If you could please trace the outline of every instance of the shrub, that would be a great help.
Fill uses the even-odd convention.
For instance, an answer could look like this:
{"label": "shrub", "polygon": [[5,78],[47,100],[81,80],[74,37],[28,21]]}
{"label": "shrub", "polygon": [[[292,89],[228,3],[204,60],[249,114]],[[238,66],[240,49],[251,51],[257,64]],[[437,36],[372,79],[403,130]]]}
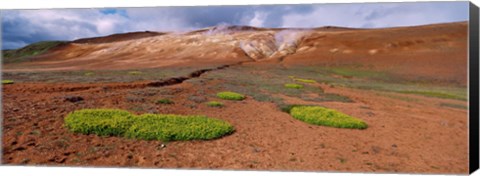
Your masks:
{"label": "shrub", "polygon": [[88,76],[92,76],[96,74],[92,72],[91,72],[87,72],[83,75]]}
{"label": "shrub", "polygon": [[12,80],[2,80],[2,84],[12,84],[15,82]]}
{"label": "shrub", "polygon": [[129,112],[121,110],[113,109],[85,109],[72,112],[67,115],[65,119],[65,125],[70,131],[85,134],[95,134],[103,136],[118,135],[123,135],[127,128],[132,124],[132,120],[133,116]]}
{"label": "shrub", "polygon": [[211,101],[207,103],[208,106],[213,107],[222,107],[225,105],[223,103],[215,101]]}
{"label": "shrub", "polygon": [[151,140],[161,140],[165,141],[176,140],[205,140],[217,138],[225,135],[230,134],[234,131],[234,127],[224,121],[203,116],[192,116],[156,114],[145,114],[137,116],[126,111],[114,109],[85,109],[72,112],[65,119],[65,125],[70,131],[85,134],[95,134],[103,136],[125,136],[123,137]]}
{"label": "shrub", "polygon": [[311,124],[318,125],[342,128],[366,129],[368,126],[365,122],[361,120],[342,113],[335,110],[329,109],[323,107],[315,106],[293,106],[288,110],[293,117],[297,119]]}
{"label": "shrub", "polygon": [[125,134],[126,137],[148,140],[160,140],[164,141],[179,140],[203,140],[214,139],[232,133],[235,128],[226,122],[216,119],[209,118],[205,116],[189,116],[175,115],[167,114],[169,115],[153,114],[143,114],[143,115],[135,117],[135,121]]}
{"label": "shrub", "polygon": [[161,99],[156,101],[156,104],[173,104],[174,102],[172,100],[168,99],[164,98],[166,99]]}
{"label": "shrub", "polygon": [[220,99],[233,100],[241,100],[245,99],[245,96],[241,94],[233,92],[226,91],[228,92],[223,92],[217,93],[217,97],[222,98]]}
{"label": "shrub", "polygon": [[315,80],[303,79],[297,78],[293,80],[305,83],[316,83],[316,81]]}
{"label": "shrub", "polygon": [[304,87],[303,85],[297,84],[285,84],[284,87],[289,88],[300,89]]}

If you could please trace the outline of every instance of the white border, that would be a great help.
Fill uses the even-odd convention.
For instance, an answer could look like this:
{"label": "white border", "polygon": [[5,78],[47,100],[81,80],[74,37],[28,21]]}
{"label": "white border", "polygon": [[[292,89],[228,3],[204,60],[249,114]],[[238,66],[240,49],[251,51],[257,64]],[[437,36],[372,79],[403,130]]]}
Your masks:
{"label": "white border", "polygon": [[[200,0],[202,1],[194,0],[172,1],[146,0],[75,0],[44,0],[40,1],[36,0],[18,0],[10,1],[4,0],[0,2],[0,9],[36,9],[43,8],[41,9],[60,8],[88,8],[111,7],[124,7],[169,6],[194,6],[217,5],[249,5],[272,4],[298,4],[321,3],[356,3],[369,2],[373,3],[378,2],[414,2],[429,1],[427,0],[352,0],[294,0],[296,1],[288,0],[224,0],[220,1],[210,0]],[[431,0],[434,1],[465,1],[463,0]],[[471,0],[474,2],[480,0]]]}
{"label": "white border", "polygon": [[[64,8],[88,8],[111,7],[144,7],[167,6],[194,6],[217,5],[242,5],[275,4],[298,4],[321,3],[351,3],[374,2],[419,2],[427,0],[393,0],[389,1],[385,0],[297,0],[294,1],[290,0],[225,0],[221,1],[209,0],[195,1],[197,0],[171,1],[145,0],[53,0],[18,0],[10,1],[4,0],[0,2],[0,9],[41,9]],[[258,171],[228,171],[206,170],[185,170],[163,169],[138,169],[116,168],[91,168],[69,167],[36,167],[14,166],[0,166],[0,171],[1,175],[5,175],[14,176],[19,175],[23,176],[34,175],[63,175],[74,176],[97,175],[114,174],[119,176],[134,175],[158,175],[162,174],[171,175],[194,175],[198,176],[207,175],[211,176],[222,175],[247,175],[251,176],[262,175],[274,175],[278,176],[297,175],[351,175],[405,175],[403,174],[386,174],[348,173],[304,172],[280,172]],[[480,6],[480,0],[471,0],[475,5]],[[480,176],[480,171],[476,171],[473,175]],[[449,1],[447,0],[434,0],[437,1]],[[415,174],[407,174],[412,176]]]}

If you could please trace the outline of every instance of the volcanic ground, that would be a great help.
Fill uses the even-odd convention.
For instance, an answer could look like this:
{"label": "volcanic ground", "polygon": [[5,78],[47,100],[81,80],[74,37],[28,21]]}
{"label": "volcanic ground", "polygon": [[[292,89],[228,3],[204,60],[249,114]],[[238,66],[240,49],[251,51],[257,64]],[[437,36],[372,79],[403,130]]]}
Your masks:
{"label": "volcanic ground", "polygon": [[[2,79],[14,80],[14,84],[4,84],[2,90],[3,119],[2,132],[2,163],[13,165],[39,165],[174,168],[316,171],[385,172],[445,173],[468,173],[467,78],[467,21],[419,26],[376,29],[357,29],[337,27],[325,27],[305,29],[260,28],[245,26],[218,26],[182,33],[144,31],[68,41],[36,43],[17,50],[3,51]],[[180,141],[150,141],[72,133],[63,126],[65,116],[72,111],[87,108],[111,108],[124,109],[136,114],[149,113],[176,114],[201,114],[227,121],[236,128],[233,134],[212,140]],[[292,104],[317,105],[327,107],[364,120],[369,127],[363,130],[311,125],[293,118],[287,113],[281,111],[280,107]],[[221,91],[234,91],[248,96],[244,101],[219,100],[214,94]],[[305,88],[292,90],[284,87],[286,83],[304,84]],[[219,101],[225,104],[223,108],[208,107],[206,101]],[[156,99],[171,99],[174,104],[155,104]],[[299,79],[316,80],[308,84]]]}

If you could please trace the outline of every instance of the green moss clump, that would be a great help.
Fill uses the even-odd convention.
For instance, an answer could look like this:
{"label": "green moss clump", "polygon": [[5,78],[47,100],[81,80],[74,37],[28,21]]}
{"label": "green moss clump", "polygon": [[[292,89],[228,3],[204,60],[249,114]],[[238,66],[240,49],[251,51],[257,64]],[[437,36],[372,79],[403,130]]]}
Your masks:
{"label": "green moss clump", "polygon": [[156,103],[157,104],[174,104],[174,102],[172,100],[168,99],[159,99],[161,100],[157,100]]}
{"label": "green moss clump", "polygon": [[12,84],[15,82],[12,80],[2,80],[2,84]]}
{"label": "green moss clump", "polygon": [[241,94],[233,92],[225,91],[227,92],[223,92],[217,93],[217,97],[222,98],[220,99],[233,100],[241,100],[245,99],[245,96]]}
{"label": "green moss clump", "polygon": [[316,81],[315,80],[305,79],[296,78],[293,80],[305,83],[316,83]]}
{"label": "green moss clump", "polygon": [[92,76],[96,74],[93,72],[87,72],[83,75],[88,76]]}
{"label": "green moss clump", "polygon": [[285,84],[284,87],[289,88],[300,89],[304,87],[303,85],[297,84]]}
{"label": "green moss clump", "polygon": [[115,109],[83,109],[85,110],[80,110],[69,113],[65,119],[65,125],[70,131],[85,134],[96,134],[102,136],[123,135],[126,130],[133,122],[133,115],[126,111]]}
{"label": "green moss clump", "polygon": [[213,107],[222,107],[225,105],[223,103],[215,101],[211,101],[207,103],[208,106]]}
{"label": "green moss clump", "polygon": [[235,128],[226,122],[216,119],[208,118],[205,116],[188,116],[174,115],[144,114],[135,118],[135,122],[133,124],[127,131],[125,137],[148,140],[160,140],[164,141],[179,140],[203,140],[214,139],[232,133]]}
{"label": "green moss clump", "polygon": [[340,128],[366,129],[369,126],[365,122],[361,120],[342,113],[335,110],[317,106],[294,106],[290,107],[289,111],[292,116],[297,119],[311,124],[318,125]]}
{"label": "green moss clump", "polygon": [[205,140],[218,138],[222,136],[230,134],[234,131],[234,127],[228,123],[224,121],[203,116],[190,116],[166,114],[152,114],[134,115],[126,111],[115,109],[85,109],[72,112],[65,119],[65,127],[73,132],[85,134],[95,134],[103,136],[122,136],[130,138],[149,140],[160,140],[164,141],[177,140]]}

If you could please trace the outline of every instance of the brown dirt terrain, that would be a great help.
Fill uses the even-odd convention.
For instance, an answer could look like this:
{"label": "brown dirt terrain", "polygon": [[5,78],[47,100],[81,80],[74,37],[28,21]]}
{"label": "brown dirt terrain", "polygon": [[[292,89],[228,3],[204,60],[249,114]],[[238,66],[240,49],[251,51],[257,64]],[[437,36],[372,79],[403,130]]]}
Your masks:
{"label": "brown dirt terrain", "polygon": [[[160,167],[171,168],[252,169],[273,170],[347,171],[465,173],[467,169],[467,111],[450,108],[442,108],[437,105],[442,102],[459,102],[452,100],[441,100],[433,98],[421,98],[422,101],[413,103],[377,95],[374,91],[365,91],[343,88],[326,89],[327,92],[333,91],[350,97],[356,103],[316,103],[364,119],[370,126],[365,130],[350,130],[310,125],[296,120],[287,114],[280,111],[271,103],[261,103],[250,98],[241,102],[226,102],[226,108],[214,108],[201,104],[192,109],[188,96],[199,89],[185,83],[169,87],[167,95],[174,95],[174,105],[154,105],[153,100],[163,97],[142,89],[104,89],[100,88],[84,90],[64,89],[73,85],[51,84],[28,84],[8,85],[4,87],[4,150],[3,161],[7,164],[71,165]],[[236,132],[229,136],[211,141],[169,142],[166,148],[159,148],[162,142],[125,139],[117,137],[101,137],[90,135],[73,134],[63,127],[63,119],[67,113],[77,109],[92,108],[113,108],[130,109],[132,101],[144,107],[136,110],[142,112],[155,112],[181,114],[202,114],[225,120],[235,126]],[[128,101],[126,97],[131,90],[138,90],[142,93],[151,95],[141,99]],[[86,100],[77,104],[64,101],[66,95],[81,96]],[[291,97],[288,102],[297,104],[306,102]],[[46,88],[58,90],[56,91],[37,92]],[[207,90],[206,94],[216,93]],[[84,86],[79,83],[74,86]]]}
{"label": "brown dirt terrain", "polygon": [[[264,29],[249,27],[215,27],[183,34],[141,34],[121,35],[81,40],[57,47],[42,55],[34,56],[33,61],[3,65],[3,72],[12,74],[35,71],[58,75],[55,71],[112,70],[157,68],[161,70],[185,65],[196,66],[215,65],[214,69],[205,70],[159,80],[145,80],[104,83],[68,82],[45,83],[41,81],[21,81],[3,86],[2,162],[6,164],[127,167],[278,170],[311,171],[450,173],[468,173],[468,142],[467,101],[456,98],[435,97],[376,89],[353,87],[358,82],[375,85],[387,85],[391,83],[420,82],[436,87],[455,87],[466,91],[467,77],[467,22],[454,23],[411,27],[380,29],[318,28],[309,30],[287,29]],[[224,120],[232,124],[236,130],[233,134],[218,139],[205,141],[177,141],[173,142],[149,141],[91,135],[74,134],[63,127],[65,116],[72,111],[87,108],[120,108],[139,114],[144,113],[199,114]],[[261,101],[255,97],[253,92],[243,101],[220,100],[214,96],[217,92],[229,90],[227,86],[247,87],[251,85],[260,87],[265,83],[287,77],[292,72],[302,76],[313,75],[318,83],[305,85],[310,89],[345,97],[352,101],[337,100],[329,101],[308,99],[300,95],[280,93],[270,95],[282,99],[284,104],[313,104],[328,107],[359,118],[368,123],[369,127],[364,130],[342,129],[312,125],[296,120],[286,113],[281,111],[276,101]],[[287,72],[307,65],[322,67],[339,67],[374,70],[375,76],[370,73],[365,77],[307,71]],[[213,100],[225,103],[223,108],[208,107],[204,102]],[[156,100],[167,97],[175,103],[168,105],[155,104]],[[376,79],[378,72],[392,75],[380,81]],[[265,80],[258,81],[244,76],[257,77],[256,74],[266,76]],[[83,101],[69,102],[67,97],[82,97]],[[243,79],[251,81],[232,84],[231,79]],[[272,91],[277,91],[276,87],[267,87]],[[269,68],[272,64],[282,68]],[[231,67],[216,67],[225,64]],[[283,82],[274,82],[282,87]]]}

